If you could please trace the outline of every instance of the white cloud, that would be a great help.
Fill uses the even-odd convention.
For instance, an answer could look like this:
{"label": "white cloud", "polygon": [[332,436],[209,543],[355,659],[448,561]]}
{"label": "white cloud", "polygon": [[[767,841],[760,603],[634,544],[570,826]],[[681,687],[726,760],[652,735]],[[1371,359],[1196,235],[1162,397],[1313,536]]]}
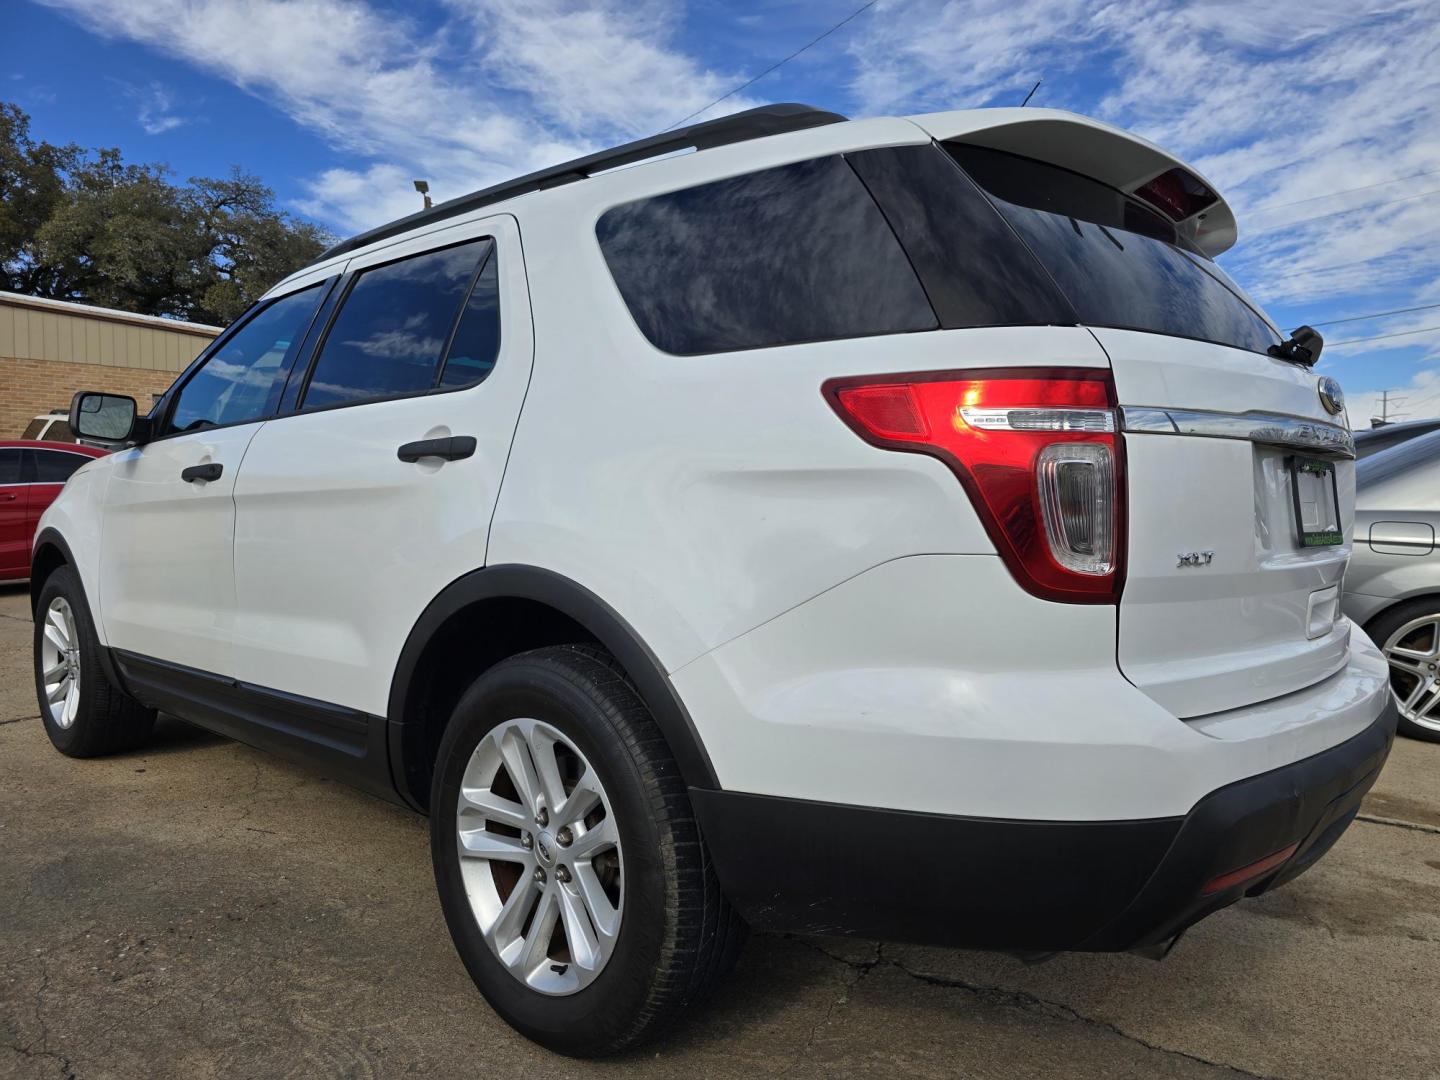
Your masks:
{"label": "white cloud", "polygon": [[[1017,103],[1038,77],[1045,81],[1035,103],[1089,113],[1138,132],[1193,163],[1215,183],[1237,212],[1241,243],[1221,261],[1261,302],[1321,310],[1340,302],[1355,313],[1411,306],[1440,291],[1435,249],[1440,237],[1440,125],[1440,23],[1433,0],[1386,0],[1363,7],[1348,0],[1274,0],[1270,2],[1122,0],[1096,5],[1067,0],[980,0],[962,5],[935,0],[891,0],[854,32],[847,47],[855,69],[851,88],[866,112],[898,112]],[[1363,355],[1420,345],[1440,359],[1440,336],[1420,335],[1326,351],[1354,373]],[[1405,319],[1336,327],[1335,339],[1394,332],[1422,325]]]}
{"label": "white cloud", "polygon": [[[731,76],[710,71],[671,44],[676,15],[666,0],[574,2],[542,0],[524,6],[495,0],[447,0],[450,21],[434,32],[391,10],[382,11],[361,0],[161,0],[119,5],[102,0],[41,0],[69,12],[96,33],[141,42],[207,70],[278,106],[290,117],[362,160],[356,167],[332,169],[310,180],[302,208],[348,229],[372,226],[419,205],[410,180],[428,178],[438,200],[571,157],[599,145],[656,131],[729,89]],[[720,112],[747,107],[750,101],[732,97]]]}
{"label": "white cloud", "polygon": [[188,118],[176,114],[174,96],[171,90],[161,82],[153,81],[145,85],[134,84],[121,79],[111,79],[136,106],[136,120],[147,134],[156,135],[170,131],[187,123]]}
{"label": "white cloud", "polygon": [[[1390,391],[1387,413],[1390,417],[1405,420],[1434,418],[1440,415],[1440,368],[1426,368],[1417,372],[1408,385],[1386,388]],[[1381,417],[1382,409],[1380,388],[1356,392],[1347,390],[1347,412],[1353,429],[1360,430],[1371,426],[1371,419]]]}

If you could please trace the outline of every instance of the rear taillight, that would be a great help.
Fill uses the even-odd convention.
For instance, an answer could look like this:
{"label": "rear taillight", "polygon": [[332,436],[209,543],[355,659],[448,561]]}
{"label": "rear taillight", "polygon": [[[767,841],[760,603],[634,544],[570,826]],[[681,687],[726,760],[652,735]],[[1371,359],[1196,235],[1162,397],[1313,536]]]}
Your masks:
{"label": "rear taillight", "polygon": [[1050,600],[1089,603],[1116,602],[1122,583],[1123,488],[1113,386],[1108,371],[1081,369],[997,369],[961,373],[907,374],[829,380],[822,390],[841,418],[869,443],[888,449],[929,454],[946,462],[964,486],[995,545],[1019,583],[1031,593]]}

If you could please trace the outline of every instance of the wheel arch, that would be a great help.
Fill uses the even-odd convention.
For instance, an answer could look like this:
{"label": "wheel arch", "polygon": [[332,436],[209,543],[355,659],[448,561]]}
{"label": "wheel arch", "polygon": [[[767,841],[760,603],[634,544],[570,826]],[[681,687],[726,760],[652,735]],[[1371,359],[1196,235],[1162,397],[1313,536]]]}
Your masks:
{"label": "wheel arch", "polygon": [[[493,663],[531,648],[580,640],[600,644],[614,656],[660,727],[688,787],[719,788],[713,767],[686,708],[657,657],[630,624],[595,593],[564,575],[524,564],[505,564],[474,570],[451,583],[429,603],[413,626],[400,653],[387,702],[387,738],[392,779],[401,798],[420,811],[427,809],[434,754],[458,693]],[[457,649],[468,663],[462,680],[432,694],[441,662]]]}
{"label": "wheel arch", "polygon": [[33,544],[30,571],[29,592],[32,617],[36,612],[40,595],[48,578],[61,566],[68,565],[75,569],[78,576],[78,565],[68,544],[55,528],[46,528],[37,535]]}

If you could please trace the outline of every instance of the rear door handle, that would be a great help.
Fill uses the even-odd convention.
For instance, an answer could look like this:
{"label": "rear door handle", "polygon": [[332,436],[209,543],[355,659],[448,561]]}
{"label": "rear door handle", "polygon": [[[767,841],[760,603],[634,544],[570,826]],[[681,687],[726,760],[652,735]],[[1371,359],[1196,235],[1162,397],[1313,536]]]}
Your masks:
{"label": "rear door handle", "polygon": [[446,460],[457,460],[467,458],[473,455],[477,446],[477,440],[470,436],[454,436],[450,437],[415,441],[401,445],[396,453],[400,461],[414,463],[426,457],[437,457]]}
{"label": "rear door handle", "polygon": [[12,492],[0,492],[0,501],[13,501],[17,499],[18,495]]}
{"label": "rear door handle", "polygon": [[205,481],[213,481],[219,479],[223,471],[222,463],[208,463],[188,467],[182,470],[181,479],[186,482]]}

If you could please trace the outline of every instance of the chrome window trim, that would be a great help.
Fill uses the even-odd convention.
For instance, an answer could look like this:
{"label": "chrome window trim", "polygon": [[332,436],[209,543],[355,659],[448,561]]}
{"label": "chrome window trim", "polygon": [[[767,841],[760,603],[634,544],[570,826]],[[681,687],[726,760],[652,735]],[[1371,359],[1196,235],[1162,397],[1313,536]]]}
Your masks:
{"label": "chrome window trim", "polygon": [[1318,454],[1352,459],[1356,456],[1353,436],[1347,428],[1307,418],[1260,412],[1235,413],[1154,407],[1125,406],[1120,409],[1122,430],[1131,433],[1181,435],[1242,440],[1260,444],[1305,450]]}

